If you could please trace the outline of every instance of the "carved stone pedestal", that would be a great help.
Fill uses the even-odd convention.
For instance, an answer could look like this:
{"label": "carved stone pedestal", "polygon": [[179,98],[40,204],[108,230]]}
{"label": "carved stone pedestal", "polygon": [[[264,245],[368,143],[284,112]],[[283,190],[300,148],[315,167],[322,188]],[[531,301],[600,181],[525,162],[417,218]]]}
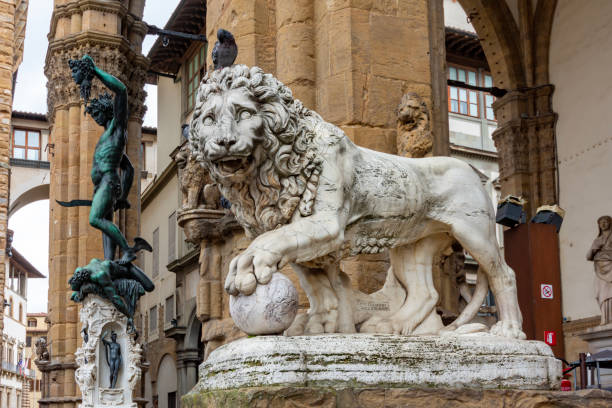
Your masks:
{"label": "carved stone pedestal", "polygon": [[182,398],[182,406],[190,408],[203,407],[207,408],[324,406],[332,408],[349,407],[363,408],[394,407],[492,407],[519,406],[529,408],[540,406],[593,407],[604,406],[612,394],[598,389],[574,393],[557,391],[561,373],[561,362],[555,359],[550,348],[544,342],[511,340],[483,334],[451,337],[348,334],[315,336],[261,336],[241,339],[217,348],[200,367],[199,382],[192,392]]}
{"label": "carved stone pedestal", "polygon": [[183,399],[186,404],[200,400],[205,394],[222,390],[242,390],[255,387],[291,387],[321,389],[371,388],[375,389],[424,388],[550,390],[558,387],[561,374],[561,362],[555,359],[549,347],[544,342],[511,340],[484,334],[464,336],[413,336],[354,334],[348,335],[334,334],[306,336],[262,336],[240,339],[216,349],[200,367],[198,386]]}
{"label": "carved stone pedestal", "polygon": [[[132,397],[141,375],[140,365],[143,352],[140,344],[135,341],[133,335],[127,335],[127,318],[123,315],[108,301],[98,296],[89,294],[85,299],[80,312],[80,320],[83,325],[83,344],[76,352],[76,361],[78,367],[75,372],[75,377],[82,394],[82,401],[81,408],[103,408],[107,407],[120,408],[136,408],[137,404]],[[121,361],[115,388],[110,388],[110,369],[106,359],[106,349],[101,337],[107,332],[106,340],[110,340],[111,331],[115,332],[117,336],[116,341],[119,345],[121,353]]]}

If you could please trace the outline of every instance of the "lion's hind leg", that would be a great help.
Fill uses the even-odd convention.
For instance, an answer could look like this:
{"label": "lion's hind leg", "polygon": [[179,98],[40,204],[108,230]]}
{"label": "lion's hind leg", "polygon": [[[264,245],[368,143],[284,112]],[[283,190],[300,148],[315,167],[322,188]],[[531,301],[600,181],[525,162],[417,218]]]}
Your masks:
{"label": "lion's hind leg", "polygon": [[522,330],[522,318],[518,302],[516,283],[514,271],[507,265],[495,238],[494,229],[489,222],[476,222],[469,220],[454,220],[452,224],[452,234],[467,251],[475,258],[481,268],[487,275],[490,287],[495,298],[499,313],[499,320],[491,329],[492,334],[510,338],[526,339],[525,335]]}
{"label": "lion's hind leg", "polygon": [[287,335],[334,333],[337,332],[338,324],[338,299],[325,271],[317,268],[309,268],[302,265],[292,264],[292,267],[298,276],[300,284],[306,295],[309,301],[309,309],[307,313],[298,315],[291,326],[287,331]]}
{"label": "lion's hind leg", "polygon": [[403,305],[388,319],[391,324],[393,332],[406,335],[413,334],[437,334],[443,327],[441,319],[436,312],[436,306],[439,296],[433,284],[432,269],[434,256],[451,243],[447,234],[437,234],[422,239],[413,245],[395,248],[390,251],[392,266],[397,278],[407,290],[407,297]]}

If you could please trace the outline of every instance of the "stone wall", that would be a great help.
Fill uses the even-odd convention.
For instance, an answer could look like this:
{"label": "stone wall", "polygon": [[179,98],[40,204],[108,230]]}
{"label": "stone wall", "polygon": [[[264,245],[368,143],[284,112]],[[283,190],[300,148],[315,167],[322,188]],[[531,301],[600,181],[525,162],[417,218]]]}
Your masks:
{"label": "stone wall", "polygon": [[[350,138],[359,145],[390,153],[396,153],[396,109],[404,93],[415,92],[421,96],[431,111],[434,106],[446,106],[446,93],[444,67],[444,42],[433,41],[432,37],[443,35],[442,8],[442,1],[404,0],[396,2],[366,1],[362,2],[285,0],[228,1],[214,0],[207,4],[206,34],[212,45],[216,40],[216,31],[220,28],[228,29],[235,35],[239,50],[237,63],[257,65],[274,74],[294,91],[294,96],[319,113],[327,120],[342,127]],[[447,119],[435,117],[437,140],[441,154],[446,154],[448,147]]]}

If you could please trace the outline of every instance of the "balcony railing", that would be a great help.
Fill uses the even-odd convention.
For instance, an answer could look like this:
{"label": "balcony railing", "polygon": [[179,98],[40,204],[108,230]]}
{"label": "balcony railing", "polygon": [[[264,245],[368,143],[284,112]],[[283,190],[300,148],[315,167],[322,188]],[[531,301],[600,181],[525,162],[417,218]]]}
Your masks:
{"label": "balcony railing", "polygon": [[35,371],[30,369],[25,368],[20,371],[19,367],[16,365],[9,362],[3,361],[2,364],[2,370],[10,372],[19,375],[24,375],[29,378],[35,378]]}

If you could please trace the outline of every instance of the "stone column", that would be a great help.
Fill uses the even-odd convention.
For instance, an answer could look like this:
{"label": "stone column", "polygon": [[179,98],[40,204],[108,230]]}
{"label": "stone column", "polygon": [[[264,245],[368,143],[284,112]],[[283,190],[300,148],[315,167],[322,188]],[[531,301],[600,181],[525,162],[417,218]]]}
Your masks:
{"label": "stone column", "polygon": [[198,366],[199,362],[198,354],[198,350],[188,349],[177,350],[177,365],[178,377],[177,379],[178,395],[182,396],[188,393],[196,384],[198,380]]}
{"label": "stone column", "polygon": [[[102,241],[100,232],[88,225],[89,207],[65,208],[57,205],[54,200],[90,199],[93,193],[93,186],[90,178],[91,162],[96,143],[103,130],[88,116],[84,116],[84,108],[76,85],[71,78],[68,61],[89,54],[100,68],[118,77],[128,88],[130,110],[127,151],[135,170],[134,184],[130,196],[131,209],[121,213],[115,220],[130,242],[139,231],[139,210],[140,128],[144,111],[144,95],[143,87],[147,61],[141,54],[141,43],[147,28],[141,20],[144,6],[144,0],[131,0],[120,2],[79,0],[75,1],[56,1],[51,24],[45,70],[48,81],[48,113],[51,126],[50,143],[53,147],[51,160],[50,185],[49,317],[50,323],[48,339],[51,360],[46,370],[50,385],[49,392],[42,396],[44,406],[63,407],[75,406],[80,398],[74,378],[75,363],[74,356],[79,340],[78,306],[70,300],[70,291],[67,282],[77,266],[87,264],[92,257],[102,257]],[[106,89],[96,78],[92,87],[92,98]]]}
{"label": "stone column", "polygon": [[[0,288],[4,288],[6,258],[5,249],[7,245],[8,221],[9,191],[10,168],[9,163],[10,152],[12,107],[14,88],[14,80],[23,55],[23,43],[25,35],[25,28],[28,5],[28,0],[0,0],[0,42]],[[0,293],[0,305],[4,304],[4,292],[3,289]],[[2,336],[4,322],[0,318],[0,339]],[[0,355],[2,355],[2,347],[0,343]]]}
{"label": "stone column", "polygon": [[235,38],[239,49],[236,63],[260,67],[267,72],[276,73],[276,0],[207,0],[206,33],[209,43],[209,52],[207,56],[207,66],[212,66],[211,55],[212,47],[217,40],[216,34],[219,27],[231,31]]}
{"label": "stone column", "polygon": [[554,86],[549,84],[536,87],[512,91],[496,101],[493,106],[499,125],[493,136],[499,156],[500,180],[502,187],[502,197],[508,194],[520,195],[527,199],[526,212],[532,217],[539,206],[556,204],[558,199],[557,194],[555,141],[555,127],[557,115],[552,109],[551,101]]}
{"label": "stone column", "polygon": [[[430,112],[446,103],[445,83],[444,68],[444,41],[437,37],[443,35],[442,0],[400,0],[395,2],[356,2],[349,6],[342,2],[315,1],[314,19],[315,23],[316,89],[317,95],[316,110],[327,120],[341,126],[352,140],[362,146],[389,153],[396,153],[396,110],[404,94],[414,92],[424,101]],[[448,127],[444,119],[430,113],[434,124],[434,132],[440,133],[440,139],[445,139],[438,127]],[[435,146],[436,153],[441,154],[446,151],[447,147]]]}
{"label": "stone column", "polygon": [[301,100],[305,106],[312,109],[316,109],[316,81],[314,15],[314,2],[307,0],[276,0],[276,69],[276,77],[291,88],[294,97]]}
{"label": "stone column", "polygon": [[[445,51],[442,0],[400,0],[393,2],[351,2],[350,7],[344,2],[314,1],[316,110],[326,120],[340,126],[355,143],[361,146],[392,154],[398,154],[397,145],[404,147],[402,153],[417,151],[417,156],[448,155],[448,120],[446,116],[446,103]],[[363,291],[371,292],[379,288],[388,267],[385,257],[380,255],[375,257],[360,256],[342,261],[342,268]],[[398,133],[398,107],[404,95],[411,95],[409,99],[420,107],[423,102],[423,120],[418,120],[418,128]],[[416,143],[423,147],[416,149],[405,148]],[[282,25],[278,8],[277,25]]]}

